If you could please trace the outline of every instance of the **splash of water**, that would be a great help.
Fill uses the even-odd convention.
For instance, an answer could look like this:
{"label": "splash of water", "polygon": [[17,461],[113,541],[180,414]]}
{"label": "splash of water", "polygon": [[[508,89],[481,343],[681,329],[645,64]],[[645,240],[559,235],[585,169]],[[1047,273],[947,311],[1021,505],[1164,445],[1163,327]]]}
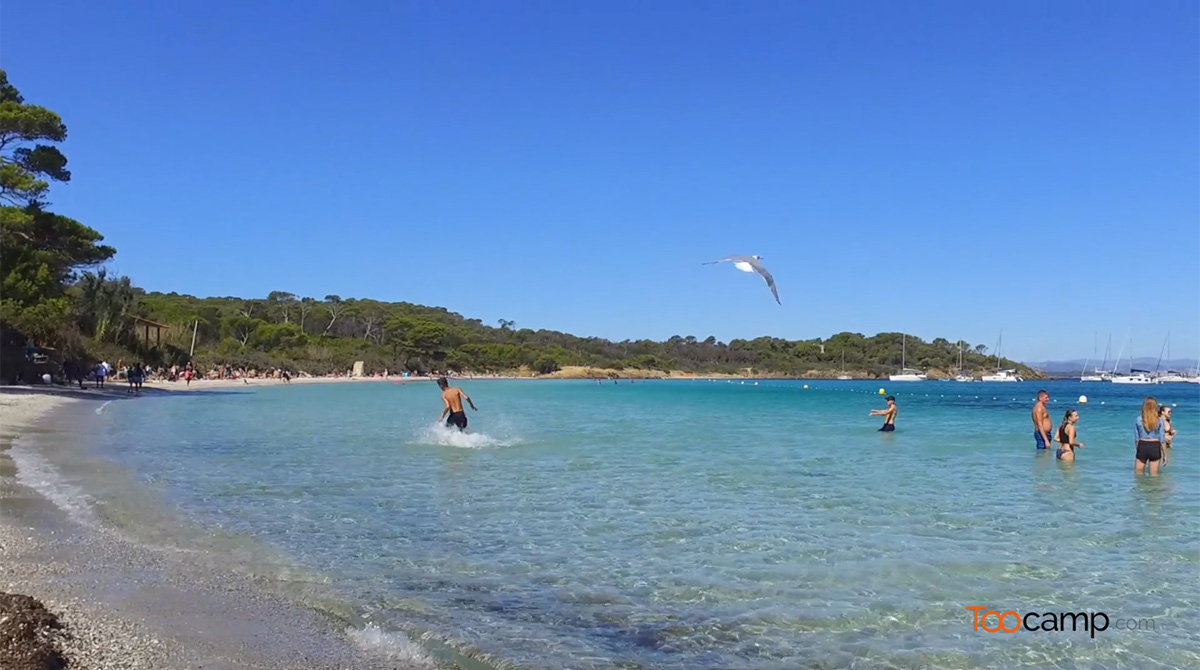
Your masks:
{"label": "splash of water", "polygon": [[402,667],[425,668],[432,668],[436,665],[423,647],[409,639],[404,633],[397,631],[384,631],[373,624],[361,629],[349,628],[346,634],[362,649],[381,655],[389,660],[400,662]]}
{"label": "splash of water", "polygon": [[500,439],[483,433],[473,432],[461,432],[442,423],[438,422],[427,426],[416,440],[421,443],[460,448],[475,449],[509,446],[521,442],[516,438]]}

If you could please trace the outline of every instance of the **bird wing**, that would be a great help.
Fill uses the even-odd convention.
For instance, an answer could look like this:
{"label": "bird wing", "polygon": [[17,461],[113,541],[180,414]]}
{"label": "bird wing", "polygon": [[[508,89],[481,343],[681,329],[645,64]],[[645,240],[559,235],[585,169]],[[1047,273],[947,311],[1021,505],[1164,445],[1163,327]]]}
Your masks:
{"label": "bird wing", "polygon": [[703,264],[716,264],[721,262],[732,261],[739,262],[737,261],[745,262],[749,262],[753,264],[753,259],[749,257],[736,255],[732,255],[714,261],[702,263]]}
{"label": "bird wing", "polygon": [[781,304],[773,277],[760,263],[751,260],[747,262],[750,262],[756,270],[764,279],[771,291],[778,304]]}

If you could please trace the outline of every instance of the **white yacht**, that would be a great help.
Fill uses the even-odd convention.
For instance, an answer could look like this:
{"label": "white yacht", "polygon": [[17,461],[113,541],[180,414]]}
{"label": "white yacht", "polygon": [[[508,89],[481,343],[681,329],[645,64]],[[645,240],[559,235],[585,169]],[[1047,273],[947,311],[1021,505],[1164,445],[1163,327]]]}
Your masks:
{"label": "white yacht", "polygon": [[[1188,376],[1178,371],[1172,370],[1168,370],[1164,372],[1159,371],[1162,361],[1162,353],[1160,350],[1160,358],[1154,374],[1155,383],[1186,383],[1190,381]],[[1167,338],[1164,345],[1168,361],[1170,358],[1170,332],[1168,331]]]}
{"label": "white yacht", "polygon": [[842,355],[842,374],[837,377],[838,380],[850,380],[854,378],[846,374],[845,369],[845,350],[843,350]]}
{"label": "white yacht", "polygon": [[[1101,366],[1094,369],[1092,373],[1087,373],[1087,368],[1090,361],[1090,357],[1085,363],[1080,379],[1081,382],[1103,382],[1111,380],[1108,372],[1104,369],[1106,365],[1108,356],[1111,348],[1111,333],[1110,335],[1103,361]],[[1096,344],[1094,341],[1094,347],[1093,356],[1096,352]]]}
{"label": "white yacht", "polygon": [[996,358],[997,369],[994,374],[982,376],[981,381],[986,382],[1020,382],[1025,380],[1017,374],[1015,369],[1000,369],[1001,362],[1002,338],[1002,329],[998,339]]}
{"label": "white yacht", "polygon": [[921,370],[906,368],[906,334],[902,342],[902,368],[899,374],[895,374],[889,375],[889,380],[894,382],[901,381],[927,381],[927,374]]}
{"label": "white yacht", "polygon": [[1128,374],[1114,374],[1111,378],[1111,382],[1115,384],[1157,384],[1159,380],[1146,371],[1131,369]]}
{"label": "white yacht", "polygon": [[973,375],[963,370],[963,349],[962,345],[963,343],[960,339],[959,344],[958,372],[954,378],[954,381],[959,382],[972,382],[976,381]]}
{"label": "white yacht", "polygon": [[1006,370],[997,370],[994,374],[982,376],[982,382],[1020,382],[1025,380],[1019,375],[1015,369],[1008,369]]}
{"label": "white yacht", "polygon": [[1178,371],[1169,370],[1164,373],[1156,375],[1156,383],[1186,383],[1193,380]]}
{"label": "white yacht", "polygon": [[901,381],[927,381],[927,376],[925,372],[915,369],[903,368],[899,374],[895,374],[889,375],[889,380],[894,382]]}

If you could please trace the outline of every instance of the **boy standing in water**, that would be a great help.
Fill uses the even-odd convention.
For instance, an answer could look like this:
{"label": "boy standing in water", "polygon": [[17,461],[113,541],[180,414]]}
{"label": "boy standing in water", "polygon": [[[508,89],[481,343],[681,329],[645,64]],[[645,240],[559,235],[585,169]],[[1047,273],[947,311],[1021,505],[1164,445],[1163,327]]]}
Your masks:
{"label": "boy standing in water", "polygon": [[895,429],[895,419],[898,412],[895,402],[894,396],[887,396],[885,399],[888,405],[887,409],[881,410],[871,410],[870,416],[885,416],[885,422],[879,431],[884,432],[893,432]]}
{"label": "boy standing in water", "polygon": [[447,426],[455,426],[461,432],[467,428],[468,421],[462,404],[465,399],[474,412],[478,410],[471,400],[461,389],[450,387],[445,377],[439,377],[437,383],[442,392],[442,397],[445,405],[439,421],[445,419]]}

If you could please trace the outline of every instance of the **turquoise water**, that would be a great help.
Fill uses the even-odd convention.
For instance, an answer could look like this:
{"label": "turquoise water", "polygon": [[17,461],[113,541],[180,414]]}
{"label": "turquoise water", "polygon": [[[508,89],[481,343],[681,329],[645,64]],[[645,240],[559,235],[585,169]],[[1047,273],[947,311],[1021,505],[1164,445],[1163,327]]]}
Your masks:
{"label": "turquoise water", "polygon": [[[1132,424],[1146,387],[1048,382],[1055,422],[1082,392],[1092,399],[1081,409],[1079,460],[1067,465],[1033,448],[1029,411],[1036,384],[883,383],[901,406],[895,434],[878,433],[879,382],[736,382],[680,381],[631,383],[463,381],[481,411],[470,414],[472,436],[452,435],[433,427],[442,405],[432,384],[293,385],[236,393],[180,395],[114,403],[96,418],[90,455],[119,462],[173,511],[204,528],[252,541],[293,567],[291,579],[320,584],[320,598],[383,630],[421,631],[491,663],[534,668],[1121,668],[1200,668],[1200,387],[1180,384],[1149,389],[1163,402],[1174,403],[1178,439],[1171,464],[1158,479],[1133,477]],[[1100,611],[1113,618],[1154,619],[1155,630],[992,634],[973,630],[970,604],[1000,611]],[[93,486],[92,505],[103,510],[105,493]],[[87,472],[67,473],[85,491]],[[175,541],[160,527],[155,541],[169,543]],[[278,579],[278,563],[258,568]],[[119,521],[135,533],[136,514]]]}

